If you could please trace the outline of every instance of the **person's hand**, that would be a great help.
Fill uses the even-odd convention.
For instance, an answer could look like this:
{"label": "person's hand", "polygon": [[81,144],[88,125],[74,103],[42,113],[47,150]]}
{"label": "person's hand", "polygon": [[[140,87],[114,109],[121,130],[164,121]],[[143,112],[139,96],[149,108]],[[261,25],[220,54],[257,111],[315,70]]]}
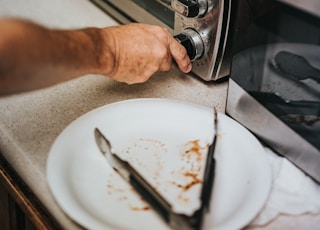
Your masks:
{"label": "person's hand", "polygon": [[88,28],[66,30],[50,29],[32,22],[16,19],[5,19],[0,19],[0,95],[22,92],[47,87],[88,74],[101,74],[120,82],[129,84],[145,82],[157,71],[168,71],[172,65],[172,58],[183,72],[189,72],[191,68],[190,60],[184,47],[175,40],[166,29],[156,26],[135,23],[113,27],[99,28],[92,27]]}
{"label": "person's hand", "polygon": [[[186,73],[190,71],[192,67],[185,48],[171,36],[169,32],[164,28],[157,26],[149,25],[138,23],[133,23],[125,25],[105,28],[102,33],[105,40],[104,44],[108,46],[101,49],[106,49],[102,54],[109,66],[104,70],[103,74],[117,81],[124,82],[130,84],[145,82],[157,71],[169,71],[172,65],[172,59],[174,59],[181,71]],[[110,59],[114,61],[111,69],[110,67]],[[101,65],[103,69],[103,59]]]}

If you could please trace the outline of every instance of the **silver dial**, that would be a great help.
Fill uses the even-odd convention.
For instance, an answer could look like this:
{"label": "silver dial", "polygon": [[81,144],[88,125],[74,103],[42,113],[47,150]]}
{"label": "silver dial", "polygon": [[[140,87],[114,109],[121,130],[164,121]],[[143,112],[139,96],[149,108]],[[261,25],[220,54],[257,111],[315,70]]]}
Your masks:
{"label": "silver dial", "polygon": [[186,48],[187,52],[188,55],[191,61],[193,61],[201,58],[204,52],[204,45],[201,36],[195,30],[188,28],[186,29],[177,35],[174,36],[176,39],[178,41]]}
{"label": "silver dial", "polygon": [[202,17],[207,12],[208,8],[208,4],[207,0],[172,0],[171,6],[176,12],[184,16],[189,18],[193,18]]}

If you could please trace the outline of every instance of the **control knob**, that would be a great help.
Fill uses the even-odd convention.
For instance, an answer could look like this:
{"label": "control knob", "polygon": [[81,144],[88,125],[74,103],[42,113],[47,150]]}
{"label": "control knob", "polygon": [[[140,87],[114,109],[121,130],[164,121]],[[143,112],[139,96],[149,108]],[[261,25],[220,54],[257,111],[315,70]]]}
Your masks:
{"label": "control knob", "polygon": [[204,52],[204,46],[203,41],[199,33],[197,32],[193,29],[188,28],[186,29],[180,33],[174,36],[175,39],[186,48],[187,52],[188,55],[191,61],[193,61],[201,58]]}
{"label": "control knob", "polygon": [[171,5],[174,10],[180,14],[186,17],[191,18],[201,17],[201,16],[205,15],[208,9],[208,1],[206,0],[172,0],[172,1]]}

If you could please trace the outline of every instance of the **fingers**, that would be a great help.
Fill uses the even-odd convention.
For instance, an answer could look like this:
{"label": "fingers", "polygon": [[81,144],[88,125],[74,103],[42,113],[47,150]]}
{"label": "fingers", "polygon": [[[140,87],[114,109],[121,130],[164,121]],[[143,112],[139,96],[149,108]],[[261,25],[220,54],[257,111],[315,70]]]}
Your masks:
{"label": "fingers", "polygon": [[162,71],[169,71],[171,69],[172,63],[172,59],[169,48],[167,48],[166,53],[163,57],[162,60],[161,65],[160,63],[159,70]]}
{"label": "fingers", "polygon": [[[107,34],[113,38],[108,40],[109,43],[113,42],[110,46],[107,54],[105,55],[107,59],[106,63],[112,63],[112,70],[105,74],[113,79],[121,82],[125,82],[129,84],[140,83],[147,81],[156,71],[168,71],[171,69],[173,58],[181,71],[186,73],[191,71],[192,66],[186,50],[179,42],[174,39],[167,29],[157,26],[141,24],[128,24],[126,25],[110,28]],[[110,56],[112,56],[114,60],[110,61]]]}
{"label": "fingers", "polygon": [[[168,50],[167,49],[168,55],[169,56],[165,59],[160,67],[160,70],[164,71],[169,70],[172,64],[172,58],[175,60],[178,66],[181,71],[187,73],[191,71],[192,67],[192,65],[190,59],[187,54],[185,47],[180,44],[176,39],[172,37],[168,30],[165,28],[154,27],[152,28],[156,31],[153,31],[159,38],[161,40],[165,39]],[[162,31],[158,30],[161,29]]]}
{"label": "fingers", "polygon": [[192,67],[192,65],[189,57],[188,57],[186,49],[175,39],[171,36],[169,38],[169,44],[170,52],[172,56],[175,60],[178,66],[181,71],[187,73],[191,71]]}

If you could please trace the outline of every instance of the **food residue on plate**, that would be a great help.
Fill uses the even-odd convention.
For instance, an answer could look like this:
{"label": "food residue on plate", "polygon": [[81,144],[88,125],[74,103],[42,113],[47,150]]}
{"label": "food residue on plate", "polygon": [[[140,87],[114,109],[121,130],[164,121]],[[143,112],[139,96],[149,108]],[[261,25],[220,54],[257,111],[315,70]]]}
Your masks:
{"label": "food residue on plate", "polygon": [[[199,140],[191,140],[184,143],[182,145],[173,147],[158,140],[145,138],[140,138],[118,153],[122,158],[127,160],[158,192],[172,204],[174,210],[181,212],[191,213],[200,206],[200,202],[199,198],[202,185],[203,169],[209,144],[203,143]],[[150,210],[149,206],[134,190],[127,182],[120,183],[115,180],[121,180],[119,175],[112,175],[108,183],[108,195],[114,196],[120,202],[126,202],[129,208],[134,211],[143,211]]]}

